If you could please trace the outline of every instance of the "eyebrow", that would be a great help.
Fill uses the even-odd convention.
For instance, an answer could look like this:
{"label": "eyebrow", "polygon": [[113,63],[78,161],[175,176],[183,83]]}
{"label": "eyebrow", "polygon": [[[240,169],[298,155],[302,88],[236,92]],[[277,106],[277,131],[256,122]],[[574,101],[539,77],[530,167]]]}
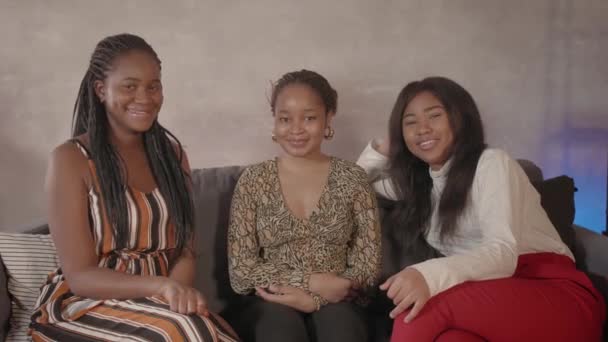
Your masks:
{"label": "eyebrow", "polygon": [[[443,106],[439,105],[435,105],[428,107],[423,110],[424,112],[428,112],[435,109],[439,108],[443,108]],[[403,117],[404,120],[405,118],[415,116],[415,114],[413,113],[406,113]]]}
{"label": "eyebrow", "polygon": [[[312,108],[307,108],[302,111],[305,113],[316,113],[317,111],[316,109]],[[278,113],[289,113],[289,110],[287,109],[280,109],[279,108]]]}
{"label": "eyebrow", "polygon": [[424,109],[424,112],[428,112],[434,109],[441,108],[443,108],[443,106],[439,105],[433,105],[435,106],[431,106]]}
{"label": "eyebrow", "polygon": [[[142,80],[134,77],[128,77],[122,80],[125,81],[136,81],[138,82]],[[160,79],[154,79],[150,82],[161,82]]]}

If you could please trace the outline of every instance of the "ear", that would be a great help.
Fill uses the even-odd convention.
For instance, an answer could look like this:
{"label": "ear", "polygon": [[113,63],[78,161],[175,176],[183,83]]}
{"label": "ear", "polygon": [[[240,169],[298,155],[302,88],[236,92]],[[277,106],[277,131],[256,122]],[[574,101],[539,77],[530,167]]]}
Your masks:
{"label": "ear", "polygon": [[335,115],[335,112],[331,111],[328,111],[326,114],[326,127],[330,126]]}
{"label": "ear", "polygon": [[106,91],[104,82],[100,80],[96,80],[93,85],[94,87],[95,92],[101,103],[104,103],[106,95]]}

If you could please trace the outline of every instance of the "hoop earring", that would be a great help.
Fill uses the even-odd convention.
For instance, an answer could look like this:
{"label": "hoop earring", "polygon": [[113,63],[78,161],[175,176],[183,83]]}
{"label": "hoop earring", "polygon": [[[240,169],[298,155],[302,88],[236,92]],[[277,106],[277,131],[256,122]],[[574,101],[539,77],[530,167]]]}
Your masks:
{"label": "hoop earring", "polygon": [[335,131],[331,126],[327,126],[329,127],[326,127],[324,136],[326,140],[330,140],[334,137]]}

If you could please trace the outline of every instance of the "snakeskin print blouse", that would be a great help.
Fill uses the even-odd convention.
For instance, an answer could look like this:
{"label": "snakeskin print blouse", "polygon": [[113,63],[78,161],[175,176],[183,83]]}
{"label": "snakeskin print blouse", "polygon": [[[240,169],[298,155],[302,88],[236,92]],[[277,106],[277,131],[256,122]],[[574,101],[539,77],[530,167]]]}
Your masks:
{"label": "snakeskin print blouse", "polygon": [[[295,217],[285,203],[280,185],[276,160],[266,161],[246,169],[238,181],[232,200],[228,242],[229,273],[232,287],[239,294],[250,294],[258,287],[266,287],[273,284],[288,285],[308,291],[309,278],[312,273],[333,272],[349,279],[360,288],[365,290],[376,285],[381,265],[380,229],[376,198],[364,170],[351,162],[332,157],[330,161],[329,177],[318,202],[307,220]],[[311,293],[318,306],[327,303],[322,297]]]}

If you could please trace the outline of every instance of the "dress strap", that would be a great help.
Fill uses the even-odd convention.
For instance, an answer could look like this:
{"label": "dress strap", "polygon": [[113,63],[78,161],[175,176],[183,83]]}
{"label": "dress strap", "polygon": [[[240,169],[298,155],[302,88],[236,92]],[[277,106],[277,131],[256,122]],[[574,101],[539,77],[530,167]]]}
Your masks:
{"label": "dress strap", "polygon": [[69,141],[75,144],[87,159],[91,159],[90,154],[90,153],[86,147],[78,139],[72,138],[74,139],[70,139]]}

